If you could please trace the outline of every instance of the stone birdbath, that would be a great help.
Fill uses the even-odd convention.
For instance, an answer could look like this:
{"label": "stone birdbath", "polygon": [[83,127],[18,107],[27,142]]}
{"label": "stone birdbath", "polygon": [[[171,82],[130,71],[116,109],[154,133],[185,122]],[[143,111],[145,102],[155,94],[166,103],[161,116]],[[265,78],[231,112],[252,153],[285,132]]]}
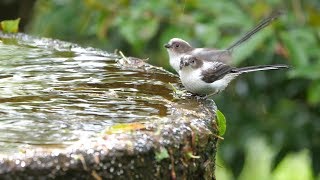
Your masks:
{"label": "stone birdbath", "polygon": [[75,44],[44,38],[37,38],[22,34],[6,34],[0,33],[0,165],[0,179],[45,179],[52,178],[75,179],[165,179],[214,179],[215,159],[217,140],[217,127],[215,119],[215,103],[210,100],[199,100],[189,95],[177,97],[171,86],[181,88],[178,77],[160,68],[155,67],[138,58],[123,57],[92,48],[84,48]]}

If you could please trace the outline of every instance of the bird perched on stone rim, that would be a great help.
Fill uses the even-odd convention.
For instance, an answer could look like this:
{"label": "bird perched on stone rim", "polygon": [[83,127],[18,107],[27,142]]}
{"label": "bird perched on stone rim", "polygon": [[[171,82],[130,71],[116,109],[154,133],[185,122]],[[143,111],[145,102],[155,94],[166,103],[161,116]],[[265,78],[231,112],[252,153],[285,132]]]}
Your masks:
{"label": "bird perched on stone rim", "polygon": [[224,90],[228,85],[231,81],[241,74],[246,73],[260,71],[272,70],[287,69],[288,65],[283,64],[269,65],[263,65],[243,67],[239,68],[233,67],[222,62],[218,61],[209,61],[204,59],[200,59],[195,56],[191,55],[186,55],[181,58],[179,69],[180,78],[182,83],[187,90],[195,94],[200,95],[204,95],[207,97],[218,93]]}
{"label": "bird perched on stone rim", "polygon": [[194,56],[200,59],[204,59],[208,61],[220,61],[227,64],[230,64],[233,49],[249,39],[255,34],[269,25],[273,21],[283,14],[281,11],[278,11],[273,13],[268,17],[262,20],[260,23],[245,34],[238,40],[230,45],[228,48],[220,50],[212,48],[195,48],[191,46],[188,42],[182,39],[178,38],[173,38],[166,44],[164,46],[167,50],[169,57],[169,61],[172,68],[177,72],[179,72],[180,61],[181,57],[187,54]]}

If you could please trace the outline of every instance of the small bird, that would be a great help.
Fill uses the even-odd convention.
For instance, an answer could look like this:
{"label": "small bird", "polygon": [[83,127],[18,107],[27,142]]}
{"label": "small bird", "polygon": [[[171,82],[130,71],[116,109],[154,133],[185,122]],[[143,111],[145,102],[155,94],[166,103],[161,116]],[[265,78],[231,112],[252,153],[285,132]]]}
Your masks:
{"label": "small bird", "polygon": [[266,27],[273,21],[279,17],[283,13],[280,11],[273,13],[268,17],[261,21],[260,23],[245,34],[238,40],[230,45],[228,48],[222,50],[211,48],[194,48],[186,41],[179,38],[173,38],[166,44],[164,46],[167,50],[169,57],[169,61],[172,68],[177,72],[179,72],[180,61],[181,57],[187,54],[194,56],[200,59],[205,59],[209,61],[219,61],[228,64],[230,64],[232,52],[233,49],[249,39],[256,33],[262,29]]}
{"label": "small bird", "polygon": [[181,57],[180,66],[180,70],[179,72],[181,81],[185,88],[189,91],[195,94],[200,95],[204,95],[207,97],[218,93],[222,91],[227,87],[229,83],[239,75],[243,73],[247,73],[251,72],[269,70],[276,70],[286,68],[288,68],[288,65],[281,64],[275,65],[269,65],[251,66],[239,68],[233,67],[219,61],[211,61],[200,59],[195,56],[190,55],[186,55]]}

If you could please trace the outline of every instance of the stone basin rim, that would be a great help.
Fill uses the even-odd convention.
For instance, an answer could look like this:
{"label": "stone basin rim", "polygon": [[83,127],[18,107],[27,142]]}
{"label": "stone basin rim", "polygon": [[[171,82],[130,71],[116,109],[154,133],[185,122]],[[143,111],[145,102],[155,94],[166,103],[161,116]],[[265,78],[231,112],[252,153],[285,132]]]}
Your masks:
{"label": "stone basin rim", "polygon": [[[163,149],[167,149],[169,156],[174,156],[171,151],[181,151],[185,149],[191,148],[190,152],[198,152],[192,148],[202,148],[208,145],[214,146],[217,140],[216,131],[215,112],[216,108],[214,102],[210,100],[206,101],[202,100],[198,102],[194,99],[182,99],[175,102],[167,101],[172,110],[171,115],[153,122],[144,122],[145,128],[127,132],[110,134],[106,134],[100,137],[86,141],[82,140],[64,149],[46,149],[42,148],[32,149],[26,149],[25,151],[11,155],[6,155],[0,156],[0,177],[12,177],[16,173],[20,173],[21,177],[25,177],[23,172],[32,170],[39,171],[39,176],[59,176],[70,170],[80,169],[84,171],[95,172],[97,167],[103,162],[116,161],[122,157],[126,156],[130,156],[148,158],[144,156],[151,153],[153,156]],[[56,48],[81,47],[75,44],[47,38],[41,38],[46,44],[41,48]],[[9,38],[27,39],[27,35],[20,33],[15,35],[11,34],[7,35],[0,32],[0,37]],[[117,57],[111,54],[95,49],[103,55]],[[189,102],[193,105],[198,105],[192,109],[186,108]],[[156,163],[162,163],[157,161],[155,156],[150,159]],[[196,135],[198,144],[195,144],[194,139]],[[163,72],[167,72],[160,68],[154,68]],[[181,106],[181,102],[185,102],[185,107]],[[214,152],[216,147],[212,147]],[[170,159],[170,157],[166,157],[165,159]],[[63,47],[59,46],[64,43]]]}

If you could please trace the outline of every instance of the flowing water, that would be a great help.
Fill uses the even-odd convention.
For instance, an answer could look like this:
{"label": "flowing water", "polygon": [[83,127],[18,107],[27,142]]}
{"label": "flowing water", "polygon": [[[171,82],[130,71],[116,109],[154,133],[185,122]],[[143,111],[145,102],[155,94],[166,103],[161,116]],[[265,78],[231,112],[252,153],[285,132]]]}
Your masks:
{"label": "flowing water", "polygon": [[162,117],[168,114],[166,103],[156,100],[163,98],[172,100],[172,90],[168,87],[168,82],[176,82],[176,78],[169,74],[156,70],[147,71],[142,68],[138,69],[124,68],[115,62],[116,56],[91,48],[82,48],[73,44],[45,39],[38,39],[19,34],[17,38],[1,34],[0,40],[0,154],[17,152],[31,146],[49,147],[63,147],[69,145],[82,138],[90,138],[98,135],[108,126],[118,123],[138,122],[149,120],[153,117]]}

